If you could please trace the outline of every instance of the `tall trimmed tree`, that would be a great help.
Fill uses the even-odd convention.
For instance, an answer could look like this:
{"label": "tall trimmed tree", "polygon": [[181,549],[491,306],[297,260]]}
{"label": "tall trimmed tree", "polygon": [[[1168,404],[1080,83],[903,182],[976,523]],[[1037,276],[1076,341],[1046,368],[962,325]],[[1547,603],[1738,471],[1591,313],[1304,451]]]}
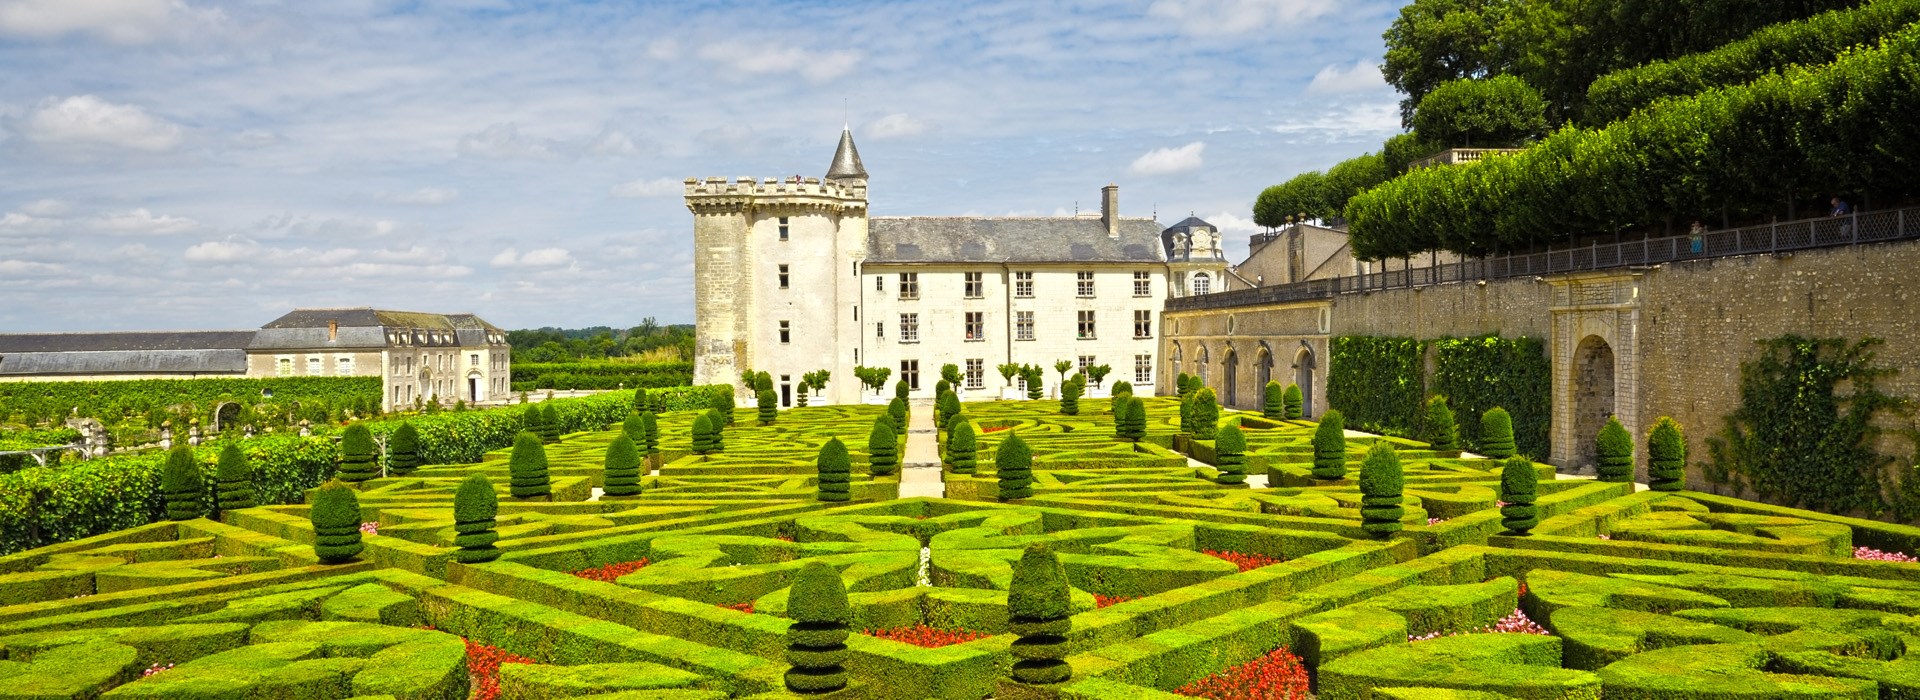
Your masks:
{"label": "tall trimmed tree", "polygon": [[636,447],[641,449],[645,457],[651,462],[658,461],[660,453],[660,433],[656,415],[652,410],[641,411],[640,416],[645,432],[645,440],[636,440]]}
{"label": "tall trimmed tree", "polygon": [[370,431],[362,424],[355,424],[347,427],[342,433],[341,448],[341,457],[338,468],[338,479],[350,483],[358,483],[380,477],[376,447]]}
{"label": "tall trimmed tree", "polygon": [[621,428],[622,433],[635,443],[637,451],[645,442],[647,433],[645,423],[638,413],[627,416],[623,421]]}
{"label": "tall trimmed tree", "polygon": [[848,678],[843,665],[847,654],[845,642],[848,637],[852,618],[845,585],[838,571],[821,561],[808,561],[796,576],[789,594],[788,614],[794,621],[787,630],[787,659],[791,667],[785,674],[785,684],[789,691],[802,694],[826,693],[844,688]]}
{"label": "tall trimmed tree", "polygon": [[1506,504],[1501,508],[1502,524],[1510,535],[1525,536],[1539,521],[1536,505],[1538,474],[1532,462],[1524,457],[1514,456],[1506,459],[1502,466],[1500,500]]}
{"label": "tall trimmed tree", "polygon": [[1302,418],[1304,414],[1304,399],[1303,394],[1299,386],[1295,384],[1289,384],[1286,388],[1283,399],[1284,405],[1284,417],[1289,420],[1297,420]]}
{"label": "tall trimmed tree", "polygon": [[256,506],[252,469],[245,456],[234,442],[228,442],[221,448],[217,463],[217,505],[222,513]]}
{"label": "tall trimmed tree", "polygon": [[1026,498],[1032,496],[1032,451],[1017,434],[1010,434],[998,445],[995,460],[999,491],[998,496],[1001,501],[1008,501]]}
{"label": "tall trimmed tree", "polygon": [[888,403],[887,412],[896,431],[896,435],[906,435],[910,414],[906,399],[897,396]]}
{"label": "tall trimmed tree", "polygon": [[[721,390],[713,391],[708,406],[709,410],[720,413],[723,425],[731,425],[736,407],[735,397],[731,387],[722,387]],[[746,389],[752,390],[751,382]]]}
{"label": "tall trimmed tree", "polygon": [[707,414],[711,428],[711,438],[712,452],[724,452],[724,436],[726,427],[732,425],[731,411],[724,413],[717,410],[710,410]]}
{"label": "tall trimmed tree", "polygon": [[546,415],[540,404],[534,404],[526,407],[522,415],[522,431],[534,433],[545,441],[546,430],[544,426]]}
{"label": "tall trimmed tree", "polygon": [[1459,448],[1459,432],[1455,417],[1444,396],[1436,394],[1426,401],[1425,436],[1431,449],[1442,452],[1457,452]]}
{"label": "tall trimmed tree", "polygon": [[1361,467],[1359,485],[1362,495],[1361,505],[1362,529],[1375,537],[1383,538],[1402,529],[1401,518],[1406,514],[1402,506],[1404,477],[1398,454],[1390,444],[1380,440],[1371,447]]}
{"label": "tall trimmed tree", "polygon": [[1511,416],[1503,407],[1493,407],[1481,415],[1481,427],[1478,451],[1482,455],[1491,459],[1505,459],[1515,455],[1516,447]]}
{"label": "tall trimmed tree", "polygon": [[1111,390],[1109,399],[1110,403],[1110,410],[1117,420],[1121,415],[1125,399],[1132,396],[1134,392],[1131,383],[1124,381],[1116,381]]}
{"label": "tall trimmed tree", "polygon": [[[468,565],[497,560],[501,552],[495,545],[499,538],[495,529],[498,509],[498,498],[488,479],[482,474],[472,474],[461,483],[456,492],[454,506],[456,536],[453,543],[459,548],[452,554],[455,560]],[[623,436],[615,441],[628,439]]]}
{"label": "tall trimmed tree", "polygon": [[1647,442],[1649,453],[1649,486],[1651,490],[1668,492],[1684,490],[1684,484],[1687,447],[1680,425],[1670,418],[1662,416],[1651,429]]}
{"label": "tall trimmed tree", "polygon": [[1079,415],[1079,400],[1083,394],[1085,379],[1083,375],[1075,375],[1074,377],[1063,382],[1060,388],[1060,410],[1063,415]]}
{"label": "tall trimmed tree", "polygon": [[940,393],[936,403],[935,417],[936,425],[943,426],[955,415],[959,414],[962,410],[961,402],[955,392],[950,390]]}
{"label": "tall trimmed tree", "polygon": [[526,499],[537,498],[550,498],[551,492],[547,454],[539,437],[529,432],[521,432],[517,437],[509,458],[510,478],[510,492],[513,497]]}
{"label": "tall trimmed tree", "polygon": [[321,563],[336,564],[352,561],[363,549],[361,526],[361,515],[355,491],[348,485],[338,480],[332,480],[315,490],[310,508],[310,521],[315,534],[314,552]]}
{"label": "tall trimmed tree", "polygon": [[817,462],[818,500],[828,502],[844,502],[850,500],[850,477],[851,467],[849,451],[838,438],[832,438],[818,451]]}
{"label": "tall trimmed tree", "polygon": [[1322,416],[1311,442],[1314,448],[1313,477],[1320,480],[1330,481],[1346,478],[1346,442],[1344,432],[1344,416],[1339,410],[1328,410]]}
{"label": "tall trimmed tree", "polygon": [[1633,472],[1633,443],[1631,435],[1617,419],[1610,417],[1595,438],[1595,445],[1598,475],[1598,482],[1627,483],[1632,482]]}
{"label": "tall trimmed tree", "polygon": [[910,397],[910,387],[904,378],[897,380],[894,387],[895,397],[905,402]]}
{"label": "tall trimmed tree", "polygon": [[604,497],[623,497],[640,495],[642,491],[641,482],[642,473],[641,466],[642,459],[632,438],[622,432],[609,444],[604,461]]}
{"label": "tall trimmed tree", "polygon": [[874,476],[882,476],[892,474],[898,469],[900,462],[897,438],[889,419],[884,414],[875,420],[869,435],[867,450],[869,455],[870,473]]}
{"label": "tall trimmed tree", "polygon": [[1071,679],[1072,669],[1068,662],[1068,635],[1072,627],[1071,592],[1066,572],[1053,551],[1043,544],[1036,543],[1028,546],[1014,566],[1008,596],[1009,630],[1019,636],[1009,648],[1015,660],[1010,673],[1014,681],[1031,685],[1053,685]]}
{"label": "tall trimmed tree", "polygon": [[170,451],[163,466],[161,483],[168,519],[176,521],[190,520],[207,515],[206,489],[200,463],[189,446],[177,445]]}
{"label": "tall trimmed tree", "polygon": [[1186,373],[1182,372],[1177,376],[1176,385],[1177,395],[1183,399],[1189,396],[1197,389],[1195,380],[1196,378]]}
{"label": "tall trimmed tree", "polygon": [[403,422],[388,438],[388,457],[389,471],[391,475],[402,476],[412,473],[423,463],[419,447],[419,433],[410,422]]}
{"label": "tall trimmed tree", "polygon": [[776,421],[778,413],[778,398],[774,391],[770,389],[757,391],[756,398],[759,424],[763,426],[772,424]]}
{"label": "tall trimmed tree", "polygon": [[971,423],[964,414],[955,417],[949,428],[946,454],[947,462],[955,474],[974,474],[977,467],[977,440]]}
{"label": "tall trimmed tree", "polygon": [[1263,403],[1262,408],[1263,417],[1276,420],[1285,419],[1285,403],[1284,399],[1285,391],[1277,381],[1270,380],[1264,387]]}
{"label": "tall trimmed tree", "polygon": [[1219,471],[1215,479],[1216,483],[1224,485],[1238,485],[1246,482],[1245,461],[1246,441],[1244,433],[1239,426],[1230,424],[1221,428],[1215,441],[1216,465]]}
{"label": "tall trimmed tree", "polygon": [[1192,411],[1193,425],[1190,431],[1196,440],[1212,440],[1217,437],[1220,409],[1215,393],[1211,388],[1201,388],[1194,394]]}
{"label": "tall trimmed tree", "polygon": [[697,455],[704,455],[713,453],[718,451],[712,420],[709,414],[702,414],[695,417],[691,427],[691,451]]}
{"label": "tall trimmed tree", "polygon": [[542,416],[540,437],[544,443],[557,443],[564,432],[562,420],[554,404],[549,400],[538,405],[542,408]]}
{"label": "tall trimmed tree", "polygon": [[1116,426],[1119,437],[1134,442],[1138,442],[1146,436],[1146,414],[1143,399],[1133,396],[1127,396],[1124,402],[1124,415],[1116,420]]}
{"label": "tall trimmed tree", "polygon": [[1037,400],[1044,398],[1045,392],[1044,387],[1045,377],[1043,368],[1031,365],[1024,368],[1022,374],[1027,386],[1027,396],[1029,400]]}

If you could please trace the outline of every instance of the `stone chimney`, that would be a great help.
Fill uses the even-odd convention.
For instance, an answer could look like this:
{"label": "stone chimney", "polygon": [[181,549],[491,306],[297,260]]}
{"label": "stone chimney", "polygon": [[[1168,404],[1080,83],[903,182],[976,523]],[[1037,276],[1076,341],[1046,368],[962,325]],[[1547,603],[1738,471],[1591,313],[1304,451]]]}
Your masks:
{"label": "stone chimney", "polygon": [[329,320],[328,327],[328,342],[336,342],[337,338],[338,324],[337,320]]}
{"label": "stone chimney", "polygon": [[1109,238],[1119,238],[1119,232],[1118,189],[1117,185],[1111,183],[1102,189],[1102,218],[1106,226]]}

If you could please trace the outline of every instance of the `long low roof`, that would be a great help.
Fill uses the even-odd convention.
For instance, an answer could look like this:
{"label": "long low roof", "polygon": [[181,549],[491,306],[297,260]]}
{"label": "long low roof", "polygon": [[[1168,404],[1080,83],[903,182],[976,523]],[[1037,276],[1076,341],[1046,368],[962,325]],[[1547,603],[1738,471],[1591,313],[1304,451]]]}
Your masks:
{"label": "long low roof", "polygon": [[1053,263],[1094,262],[1151,263],[1166,261],[1158,223],[1148,218],[1120,219],[1118,237],[1109,237],[1103,219],[1086,217],[877,217],[869,220],[868,263],[942,263],[946,262],[1015,263]]}
{"label": "long low roof", "polygon": [[0,376],[24,375],[163,374],[245,374],[247,367],[246,351],[239,349],[200,349],[196,350],[130,350],[8,353],[0,354]]}
{"label": "long low roof", "polygon": [[25,353],[178,350],[244,349],[253,338],[255,330],[226,330],[222,331],[122,331],[108,332],[0,334],[0,354]]}

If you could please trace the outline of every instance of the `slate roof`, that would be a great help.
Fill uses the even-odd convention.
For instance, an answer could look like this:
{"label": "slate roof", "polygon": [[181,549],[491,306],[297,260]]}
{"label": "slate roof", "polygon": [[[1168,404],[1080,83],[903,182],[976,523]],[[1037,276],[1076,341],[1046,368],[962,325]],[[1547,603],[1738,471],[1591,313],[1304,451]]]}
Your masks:
{"label": "slate roof", "polygon": [[1218,231],[1217,227],[1195,216],[1191,216],[1167,228],[1166,231],[1190,231],[1195,228],[1204,228]]}
{"label": "slate roof", "polygon": [[254,331],[148,331],[143,332],[57,333],[0,334],[0,375],[141,374],[160,373],[245,373],[246,367],[245,348],[253,336]]}
{"label": "slate roof", "polygon": [[472,314],[444,314],[360,308],[329,308],[296,309],[262,326],[263,329],[298,328],[327,328],[330,321],[337,321],[340,327],[381,327],[435,329],[468,329],[501,330]]}
{"label": "slate roof", "polygon": [[0,354],[20,353],[173,350],[245,349],[255,332],[251,330],[232,331],[152,331],[0,334]]}
{"label": "slate roof", "polygon": [[869,220],[868,263],[926,263],[981,262],[987,263],[1104,262],[1139,263],[1165,262],[1166,258],[1159,236],[1162,229],[1156,221],[1144,218],[1119,220],[1119,238],[1108,237],[1105,222],[1098,218],[1064,217],[876,217]]}
{"label": "slate roof", "polygon": [[844,129],[825,180],[847,179],[852,178],[864,179],[868,177],[855,146],[849,129]]}

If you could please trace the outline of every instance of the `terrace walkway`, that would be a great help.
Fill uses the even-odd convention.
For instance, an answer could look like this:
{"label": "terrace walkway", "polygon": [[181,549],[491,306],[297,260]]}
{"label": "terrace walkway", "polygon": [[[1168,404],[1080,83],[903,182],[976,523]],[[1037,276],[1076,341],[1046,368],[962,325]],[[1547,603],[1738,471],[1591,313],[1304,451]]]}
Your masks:
{"label": "terrace walkway", "polygon": [[910,413],[909,425],[905,448],[902,452],[902,467],[899,494],[901,498],[920,497],[944,497],[945,486],[941,478],[941,462],[933,418],[934,408],[930,403],[912,405]]}

